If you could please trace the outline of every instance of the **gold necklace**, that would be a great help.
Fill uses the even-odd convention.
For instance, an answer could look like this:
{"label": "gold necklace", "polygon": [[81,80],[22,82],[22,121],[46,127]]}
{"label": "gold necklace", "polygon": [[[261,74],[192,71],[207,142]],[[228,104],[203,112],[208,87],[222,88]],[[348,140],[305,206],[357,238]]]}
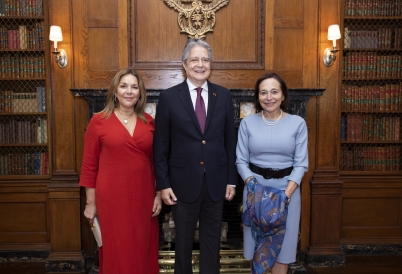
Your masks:
{"label": "gold necklace", "polygon": [[128,119],[130,119],[133,115],[134,114],[136,113],[134,111],[128,118],[124,118],[125,117],[121,114],[119,109],[117,109],[117,111],[120,117],[121,116],[123,119],[123,122],[125,125],[128,124]]}

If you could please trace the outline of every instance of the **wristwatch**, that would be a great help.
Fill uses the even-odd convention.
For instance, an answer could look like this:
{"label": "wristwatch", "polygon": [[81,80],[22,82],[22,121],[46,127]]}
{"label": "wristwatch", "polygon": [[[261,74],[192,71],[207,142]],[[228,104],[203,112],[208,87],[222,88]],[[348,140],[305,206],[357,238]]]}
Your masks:
{"label": "wristwatch", "polygon": [[285,203],[289,204],[291,200],[292,199],[286,196],[286,200]]}

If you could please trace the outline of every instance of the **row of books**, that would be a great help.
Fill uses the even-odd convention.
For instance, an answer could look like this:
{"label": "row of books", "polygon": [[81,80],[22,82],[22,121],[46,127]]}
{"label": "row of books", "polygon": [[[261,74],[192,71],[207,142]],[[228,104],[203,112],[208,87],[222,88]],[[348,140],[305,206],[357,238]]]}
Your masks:
{"label": "row of books", "polygon": [[397,84],[376,85],[360,86],[342,84],[342,90],[341,107],[343,111],[396,111],[402,109],[402,81]]}
{"label": "row of books", "polygon": [[44,56],[28,56],[20,54],[7,54],[3,55],[0,55],[0,78],[45,78],[45,61]]}
{"label": "row of books", "polygon": [[48,163],[49,161],[48,152],[33,152],[35,153],[15,154],[0,154],[0,175],[49,175],[49,167]]}
{"label": "row of books", "polygon": [[401,171],[401,146],[389,146],[381,147],[383,146],[361,147],[348,147],[344,146],[346,147],[341,147],[341,157],[340,170],[345,171]]}
{"label": "row of books", "polygon": [[27,120],[19,119],[21,120],[12,119],[6,122],[0,122],[0,143],[5,144],[47,144],[47,122],[46,118],[39,118],[34,120],[31,119]]}
{"label": "row of books", "polygon": [[0,27],[0,49],[45,49],[44,40],[44,22],[38,22],[33,25],[22,25],[16,26],[12,28]]}
{"label": "row of books", "polygon": [[391,117],[387,116],[379,117],[378,115],[370,114],[352,114],[350,113],[341,117],[341,140],[344,141],[401,141],[400,135],[401,125],[401,117]]}
{"label": "row of books", "polygon": [[0,113],[27,113],[46,112],[46,87],[36,87],[36,92],[22,92],[4,91],[0,91]]}
{"label": "row of books", "polygon": [[402,7],[399,0],[345,0],[344,5],[344,15],[347,16],[402,16]]}
{"label": "row of books", "polygon": [[392,29],[389,28],[385,29],[381,29],[373,31],[365,31],[361,30],[353,31],[346,28],[344,30],[344,48],[368,48],[391,49],[400,49],[402,46],[402,28]]}
{"label": "row of books", "polygon": [[343,78],[360,78],[364,79],[371,78],[395,78],[402,77],[402,55],[392,54],[388,55],[380,54],[376,52],[347,52],[342,60],[342,73]]}
{"label": "row of books", "polygon": [[43,1],[41,0],[0,0],[0,16],[16,16],[39,17],[43,16]]}

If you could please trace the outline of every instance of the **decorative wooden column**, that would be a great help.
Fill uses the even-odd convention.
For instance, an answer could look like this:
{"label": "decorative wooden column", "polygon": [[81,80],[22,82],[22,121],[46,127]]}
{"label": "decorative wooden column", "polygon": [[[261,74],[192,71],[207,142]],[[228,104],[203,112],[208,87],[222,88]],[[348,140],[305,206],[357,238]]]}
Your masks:
{"label": "decorative wooden column", "polygon": [[[315,167],[314,173],[310,183],[311,191],[311,206],[310,243],[307,254],[307,261],[309,265],[325,265],[340,266],[345,264],[345,256],[340,244],[340,235],[342,204],[342,194],[343,182],[341,181],[338,173],[339,165],[338,160],[340,127],[339,100],[339,66],[342,61],[341,53],[336,60],[329,68],[323,64],[322,57],[325,49],[332,46],[327,37],[328,31],[328,26],[334,24],[340,24],[340,13],[343,12],[340,8],[342,1],[336,0],[318,0],[318,13],[319,17],[318,36],[318,51],[319,85],[326,88],[326,92],[319,102],[319,104],[316,108],[316,118],[317,130],[316,128]],[[342,43],[338,39],[337,44]]]}
{"label": "decorative wooden column", "polygon": [[[68,16],[72,13],[71,0],[59,0],[57,1],[49,1],[49,25],[57,25],[61,27],[64,41],[59,42],[58,48],[65,50],[68,56],[68,62],[66,68],[60,68],[51,56],[50,63],[51,69],[49,73],[51,96],[51,117],[50,122],[51,126],[52,176],[48,186],[50,242],[51,249],[49,255],[46,259],[46,272],[60,272],[79,273],[85,271],[81,245],[81,220],[82,211],[80,207],[80,188],[78,184],[78,175],[76,167],[75,154],[74,100],[69,92],[69,88],[72,84],[73,64],[72,25],[72,17]],[[46,49],[50,51],[51,43],[45,34]]]}

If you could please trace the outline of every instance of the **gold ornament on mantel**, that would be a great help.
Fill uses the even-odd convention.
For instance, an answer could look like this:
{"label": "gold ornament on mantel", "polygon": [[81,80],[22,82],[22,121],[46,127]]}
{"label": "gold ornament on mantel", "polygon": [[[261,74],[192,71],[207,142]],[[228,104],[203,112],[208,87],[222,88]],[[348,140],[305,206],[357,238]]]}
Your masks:
{"label": "gold ornament on mantel", "polygon": [[[178,23],[182,32],[187,33],[189,38],[200,39],[204,39],[207,32],[213,32],[213,28],[216,20],[215,16],[215,12],[224,6],[228,4],[230,0],[202,0],[204,1],[196,0],[164,0],[165,3],[170,7],[178,11],[179,12],[178,19]],[[182,3],[190,3],[191,1],[191,6]],[[203,5],[202,1],[210,4]]]}

